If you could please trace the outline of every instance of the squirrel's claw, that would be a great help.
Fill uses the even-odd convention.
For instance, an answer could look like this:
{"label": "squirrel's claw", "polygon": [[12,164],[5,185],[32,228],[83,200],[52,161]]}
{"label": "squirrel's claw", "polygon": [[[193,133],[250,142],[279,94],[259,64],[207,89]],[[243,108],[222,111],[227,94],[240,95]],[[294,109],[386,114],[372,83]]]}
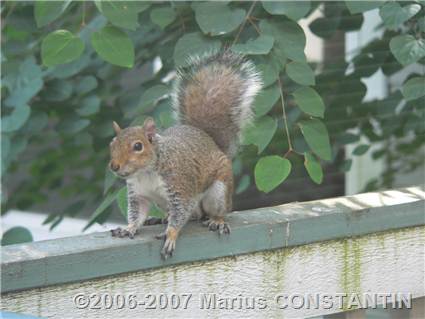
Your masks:
{"label": "squirrel's claw", "polygon": [[113,237],[117,237],[121,238],[128,237],[131,239],[134,239],[134,237],[137,232],[137,230],[135,230],[128,228],[123,228],[119,227],[110,231]]}
{"label": "squirrel's claw", "polygon": [[175,241],[171,240],[172,239],[167,239],[166,231],[163,232],[157,235],[155,235],[155,238],[159,240],[164,240],[164,245],[161,251],[161,255],[162,259],[166,260],[169,257],[171,257],[173,252],[175,248]]}
{"label": "squirrel's claw", "polygon": [[161,251],[161,255],[164,260],[165,260],[169,257],[171,257],[175,249],[176,243],[176,242],[174,239],[166,238],[164,245]]}
{"label": "squirrel's claw", "polygon": [[163,247],[161,251],[161,257],[165,260],[173,255],[174,250],[175,251],[177,236],[178,238],[178,230],[174,227],[168,225],[167,228],[164,233],[162,233],[156,238],[163,238],[165,239]]}
{"label": "squirrel's claw", "polygon": [[219,233],[220,235],[225,234],[230,234],[230,226],[226,223],[222,223],[224,224],[219,224]]}
{"label": "squirrel's claw", "polygon": [[202,224],[205,226],[207,226],[210,231],[217,231],[218,229],[218,233],[219,235],[226,234],[230,234],[231,230],[229,224],[225,222],[224,221],[221,217],[220,219],[209,219],[203,222]]}

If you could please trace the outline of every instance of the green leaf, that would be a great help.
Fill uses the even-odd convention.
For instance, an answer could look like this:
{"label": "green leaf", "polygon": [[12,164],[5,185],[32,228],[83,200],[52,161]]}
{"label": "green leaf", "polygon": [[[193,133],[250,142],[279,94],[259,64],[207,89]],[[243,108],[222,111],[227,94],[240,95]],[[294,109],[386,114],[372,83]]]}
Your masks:
{"label": "green leaf", "polygon": [[44,65],[48,66],[52,66],[66,63],[70,62],[76,59],[81,55],[84,50],[84,45],[83,41],[79,38],[75,36],[70,32],[66,30],[58,30],[51,33],[44,38],[41,45],[41,54],[42,60]]}
{"label": "green leaf", "polygon": [[153,105],[161,98],[169,94],[169,89],[166,85],[160,84],[149,88],[145,91],[143,93],[141,97],[141,101],[140,106],[141,109],[144,109]]}
{"label": "green leaf", "polygon": [[317,92],[313,89],[309,87],[301,87],[294,91],[293,94],[295,101],[301,110],[306,113],[310,115],[323,118],[324,116],[325,107],[323,102],[321,98]]}
{"label": "green leaf", "polygon": [[311,6],[310,1],[262,1],[262,5],[267,12],[274,15],[285,15],[289,18],[295,21],[305,16],[309,11]]}
{"label": "green leaf", "polygon": [[407,101],[416,99],[421,97],[425,95],[425,77],[414,77],[412,78],[411,78],[403,84],[402,89],[402,93],[404,97]]}
{"label": "green leaf", "polygon": [[164,128],[168,128],[174,125],[175,124],[175,120],[172,114],[172,112],[168,111],[166,112],[161,112],[160,115],[160,122],[162,127]]}
{"label": "green leaf", "polygon": [[242,161],[240,157],[235,157],[232,163],[232,169],[234,176],[237,176],[241,175],[242,171]]}
{"label": "green leaf", "polygon": [[15,135],[13,139],[12,137],[11,144],[11,148],[9,152],[9,154],[10,158],[14,159],[21,153],[25,150],[28,144],[28,138],[24,136],[17,136]]}
{"label": "green leaf", "polygon": [[93,213],[90,218],[89,221],[83,230],[85,230],[93,224],[105,211],[112,203],[116,198],[120,190],[116,190],[116,191],[110,193],[106,195],[106,196],[101,203]]}
{"label": "green leaf", "polygon": [[370,145],[362,144],[360,145],[359,145],[353,150],[352,154],[358,156],[365,154],[369,149],[370,147]]}
{"label": "green leaf", "polygon": [[425,17],[422,17],[417,20],[417,25],[419,29],[421,32],[425,32]]}
{"label": "green leaf", "polygon": [[328,132],[325,125],[321,121],[317,119],[311,119],[309,120],[300,121],[298,124],[305,139],[307,143],[314,153],[324,160],[331,160],[332,156]]}
{"label": "green leaf", "polygon": [[250,185],[250,180],[251,180],[249,175],[245,174],[246,175],[243,175],[239,181],[238,185],[236,188],[235,192],[236,194],[240,194],[247,190],[247,189]]}
{"label": "green leaf", "polygon": [[49,229],[51,231],[56,227],[58,226],[61,221],[62,221],[64,216],[62,215],[58,215],[57,214],[56,219],[51,225]]}
{"label": "green leaf", "polygon": [[87,93],[93,90],[97,87],[98,83],[96,78],[94,76],[88,75],[90,76],[83,76],[85,77],[79,79],[75,86],[75,90],[78,94],[82,95]]}
{"label": "green leaf", "polygon": [[355,142],[359,141],[360,137],[361,136],[352,133],[346,132],[342,134],[337,138],[337,140],[338,142],[344,145],[347,144],[355,143]]}
{"label": "green leaf", "polygon": [[30,115],[31,111],[30,107],[26,105],[20,105],[22,106],[15,107],[11,114],[2,117],[1,122],[1,131],[4,133],[16,131],[22,127],[27,121]]}
{"label": "green leaf", "polygon": [[11,147],[11,143],[10,138],[8,135],[3,134],[1,137],[1,158],[3,162],[7,157],[9,153]]}
{"label": "green leaf", "polygon": [[158,8],[152,9],[150,13],[150,17],[153,23],[157,24],[159,26],[163,29],[170,24],[176,19],[176,14],[173,8],[169,7],[165,7],[161,8]]}
{"label": "green leaf", "polygon": [[294,61],[289,63],[286,66],[286,71],[289,77],[294,81],[302,85],[315,85],[315,78],[313,70],[310,67],[307,63]]}
{"label": "green leaf", "polygon": [[281,19],[283,20],[261,20],[260,24],[260,28],[262,33],[270,35],[274,37],[275,41],[275,46],[277,46],[277,49],[282,51],[284,55],[294,61],[304,62],[306,59],[304,52],[306,41],[305,35],[303,30],[296,22],[289,20]]}
{"label": "green leaf", "polygon": [[81,116],[89,116],[98,113],[100,108],[100,100],[96,95],[93,95],[86,97],[80,102],[79,107],[74,111]]}
{"label": "green leaf", "polygon": [[380,15],[386,27],[390,29],[396,29],[401,25],[419,12],[422,6],[418,4],[409,4],[402,7],[396,2],[386,2],[380,9]]}
{"label": "green leaf", "polygon": [[3,79],[2,77],[2,84],[8,88],[11,93],[4,102],[5,106],[14,107],[26,104],[40,91],[43,86],[42,72],[40,66],[36,65],[34,56],[29,56],[19,65],[17,73],[7,73]]}
{"label": "green leaf", "polygon": [[341,17],[340,22],[338,26],[338,30],[346,32],[346,33],[350,31],[356,31],[360,29],[363,24],[364,20],[363,13],[351,14],[347,11],[342,12],[343,15]]}
{"label": "green leaf", "polygon": [[204,34],[214,36],[228,33],[236,29],[244,20],[246,15],[246,11],[242,9],[231,9],[226,2],[203,2],[201,3],[194,3],[192,6],[195,12],[195,18],[199,26]]}
{"label": "green leaf", "polygon": [[393,37],[390,42],[390,49],[395,57],[401,64],[405,66],[416,62],[420,59],[425,56],[425,39],[417,39],[411,35],[398,35],[400,36]]}
{"label": "green leaf", "polygon": [[91,52],[86,52],[90,50],[87,50],[80,58],[71,62],[61,65],[56,66],[49,69],[48,72],[51,71],[50,75],[54,78],[63,79],[71,77],[75,75],[85,68],[86,67],[92,62],[91,56]]}
{"label": "green leaf", "polygon": [[103,194],[105,195],[109,190],[115,182],[117,179],[116,174],[115,176],[109,168],[110,167],[106,167],[105,173],[104,184],[104,189]]}
{"label": "green leaf", "polygon": [[272,55],[272,62],[273,60],[276,62],[273,62],[279,65],[279,69],[282,68],[284,68],[287,62],[287,57],[285,53],[279,48],[275,45],[272,50],[271,57]]}
{"label": "green leaf", "polygon": [[127,218],[128,201],[127,198],[127,187],[125,186],[119,190],[116,198],[118,206],[122,215],[126,218]]}
{"label": "green leaf", "polygon": [[352,14],[365,12],[379,7],[386,2],[382,0],[380,1],[361,1],[345,0],[345,3],[347,7]]}
{"label": "green leaf", "polygon": [[175,65],[179,67],[188,65],[190,62],[188,58],[192,56],[199,56],[208,52],[212,52],[218,50],[221,46],[220,40],[213,40],[203,36],[200,32],[196,32],[183,35],[177,42],[175,46],[173,57],[174,57]]}
{"label": "green leaf", "polygon": [[340,23],[340,18],[338,17],[334,17],[330,18],[326,17],[319,17],[316,19],[311,23],[310,23],[309,27],[312,32],[319,37],[324,38],[330,38],[334,35],[337,30]]}
{"label": "green leaf", "polygon": [[63,211],[62,215],[65,215],[73,217],[80,213],[82,211],[86,204],[86,201],[84,200],[80,200],[75,202],[70,205],[67,205],[67,206]]}
{"label": "green leaf", "polygon": [[317,184],[321,184],[323,180],[323,173],[322,168],[320,164],[314,155],[310,153],[304,153],[304,165],[311,179]]}
{"label": "green leaf", "polygon": [[244,130],[244,134],[243,143],[244,145],[255,144],[258,148],[258,154],[260,154],[267,146],[270,142],[277,128],[277,122],[275,119],[268,116],[265,116],[255,121],[254,125],[250,126]]}
{"label": "green leaf", "polygon": [[58,215],[54,213],[50,213],[45,219],[42,224],[43,225],[49,224],[50,223],[57,218]]}
{"label": "green leaf", "polygon": [[[24,31],[19,29],[14,26],[9,24],[4,26],[3,34],[7,37],[8,40],[25,41],[27,40],[30,35],[30,32]],[[4,61],[4,57],[2,57],[2,62]]]}
{"label": "green leaf", "polygon": [[279,70],[271,65],[269,64],[260,64],[255,68],[260,72],[263,85],[263,87],[266,87],[276,82],[279,76]]}
{"label": "green leaf", "polygon": [[21,227],[12,227],[3,234],[1,241],[1,245],[3,246],[28,242],[32,242],[33,238],[31,233],[27,228]]}
{"label": "green leaf", "polygon": [[34,6],[34,17],[36,21],[37,27],[41,27],[48,24],[56,19],[64,12],[71,2],[71,0],[63,1],[48,1],[36,0]]}
{"label": "green leaf", "polygon": [[351,169],[352,163],[353,162],[352,159],[345,159],[340,168],[341,171],[343,172],[347,172]]}
{"label": "green leaf", "polygon": [[166,217],[166,213],[155,205],[156,204],[152,204],[149,210],[149,216],[157,217],[161,218],[165,218]]}
{"label": "green leaf", "polygon": [[278,85],[276,82],[276,84],[269,87],[261,90],[259,94],[255,97],[254,104],[254,111],[257,117],[263,116],[264,115],[268,113],[276,103],[280,96],[280,90]]}
{"label": "green leaf", "polygon": [[30,119],[26,123],[24,127],[23,125],[21,132],[26,133],[34,134],[34,135],[39,133],[46,127],[49,122],[49,118],[47,114],[43,112],[34,112],[34,110],[32,110]]}
{"label": "green leaf", "polygon": [[116,65],[129,68],[132,68],[134,64],[135,55],[133,43],[126,33],[115,27],[111,26],[106,26],[99,31],[92,34],[91,38],[91,42],[94,48],[101,58],[110,63]]}
{"label": "green leaf", "polygon": [[231,48],[234,52],[239,53],[246,55],[265,55],[269,53],[273,47],[274,39],[271,35],[261,35],[257,38],[248,40],[245,44],[234,44]]}
{"label": "green leaf", "polygon": [[99,9],[102,13],[113,25],[124,28],[132,30],[136,30],[139,25],[138,22],[138,14],[148,8],[151,4],[137,1],[119,1],[103,0],[98,3]]}
{"label": "green leaf", "polygon": [[90,120],[86,119],[82,119],[76,116],[71,116],[69,117],[68,117],[61,123],[60,128],[63,133],[70,134],[74,134],[80,132],[90,124]]}
{"label": "green leaf", "polygon": [[286,159],[275,155],[263,157],[257,162],[254,172],[255,178],[255,182],[259,190],[267,193],[274,189],[284,181],[288,176],[291,170],[291,163]]}
{"label": "green leaf", "polygon": [[69,98],[72,94],[73,87],[71,83],[69,81],[63,80],[53,80],[55,81],[51,81],[46,84],[44,89],[42,92],[41,97],[46,100],[56,102],[63,101]]}

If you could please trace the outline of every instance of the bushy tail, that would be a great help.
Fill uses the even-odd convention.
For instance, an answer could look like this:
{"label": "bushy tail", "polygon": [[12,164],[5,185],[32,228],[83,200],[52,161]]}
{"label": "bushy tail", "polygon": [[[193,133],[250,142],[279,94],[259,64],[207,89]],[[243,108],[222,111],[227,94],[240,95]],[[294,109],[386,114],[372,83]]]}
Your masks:
{"label": "bushy tail", "polygon": [[249,123],[253,117],[252,105],[255,96],[261,88],[262,84],[260,76],[255,70],[254,64],[240,55],[227,50],[199,57],[190,58],[190,68],[179,70],[174,90],[173,101],[173,106],[179,122],[199,128],[209,134],[224,153],[232,158],[236,153],[238,144],[243,127]]}

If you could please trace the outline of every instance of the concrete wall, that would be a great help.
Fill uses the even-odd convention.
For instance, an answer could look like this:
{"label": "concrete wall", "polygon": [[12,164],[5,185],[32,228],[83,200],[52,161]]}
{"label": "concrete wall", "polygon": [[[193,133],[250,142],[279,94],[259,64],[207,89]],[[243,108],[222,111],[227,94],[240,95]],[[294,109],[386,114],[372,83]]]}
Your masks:
{"label": "concrete wall", "polygon": [[[204,229],[196,222],[187,226],[178,242],[175,255],[166,261],[160,260],[159,251],[162,243],[152,238],[163,226],[144,227],[135,240],[112,238],[108,232],[2,247],[2,310],[50,318],[102,318],[167,317],[190,318],[209,317],[213,318],[230,317],[242,318],[274,317],[297,318],[330,315],[332,319],[339,313],[348,318],[365,318],[367,311],[359,309],[385,303],[383,294],[390,294],[386,301],[395,305],[414,306],[414,309],[391,309],[397,316],[424,317],[420,305],[425,295],[424,268],[425,225],[424,216],[425,193],[423,188],[414,187],[406,189],[364,194],[304,203],[295,203],[253,211],[235,212],[228,217],[234,231],[228,236],[220,236]],[[404,304],[394,303],[392,298],[404,300]]]}
{"label": "concrete wall", "polygon": [[[425,238],[424,227],[414,227],[351,239],[335,240],[290,248],[222,258],[210,261],[192,263],[147,271],[141,271],[69,284],[39,288],[6,294],[2,298],[2,307],[10,311],[25,313],[50,318],[108,318],[127,317],[172,318],[227,317],[240,318],[276,317],[295,318],[328,314],[351,309],[350,304],[356,306],[357,302],[346,298],[343,305],[336,296],[329,309],[323,309],[328,305],[322,302],[317,303],[319,309],[315,309],[316,303],[296,309],[304,302],[302,296],[318,296],[344,294],[355,294],[361,297],[366,293],[371,295],[387,292],[411,293],[413,298],[424,296],[424,250]],[[117,298],[128,302],[120,310]],[[80,307],[75,304],[74,298],[79,298]],[[138,302],[134,304],[127,301],[132,298]],[[103,297],[109,300],[105,305]],[[182,303],[178,307],[177,299]],[[279,309],[287,305],[287,309]]]}

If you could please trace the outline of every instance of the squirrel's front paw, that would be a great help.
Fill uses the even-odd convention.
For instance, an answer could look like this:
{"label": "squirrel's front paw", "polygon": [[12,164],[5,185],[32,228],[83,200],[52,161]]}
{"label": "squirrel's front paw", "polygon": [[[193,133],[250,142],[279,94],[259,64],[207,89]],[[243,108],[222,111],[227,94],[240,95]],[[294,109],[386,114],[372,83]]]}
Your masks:
{"label": "squirrel's front paw", "polygon": [[132,227],[128,227],[124,228],[119,227],[110,231],[113,237],[117,237],[121,238],[128,237],[132,240],[137,232],[137,229],[136,229]]}
{"label": "squirrel's front paw", "polygon": [[161,251],[161,255],[164,260],[165,260],[169,257],[171,257],[175,249],[178,232],[174,227],[168,227],[164,234],[161,234],[155,237],[158,239],[162,238],[166,238],[165,239],[164,245]]}
{"label": "squirrel's front paw", "polygon": [[175,249],[176,243],[176,241],[172,239],[168,238],[166,238],[164,245],[161,251],[161,255],[164,260],[165,260],[169,257],[171,257]]}

